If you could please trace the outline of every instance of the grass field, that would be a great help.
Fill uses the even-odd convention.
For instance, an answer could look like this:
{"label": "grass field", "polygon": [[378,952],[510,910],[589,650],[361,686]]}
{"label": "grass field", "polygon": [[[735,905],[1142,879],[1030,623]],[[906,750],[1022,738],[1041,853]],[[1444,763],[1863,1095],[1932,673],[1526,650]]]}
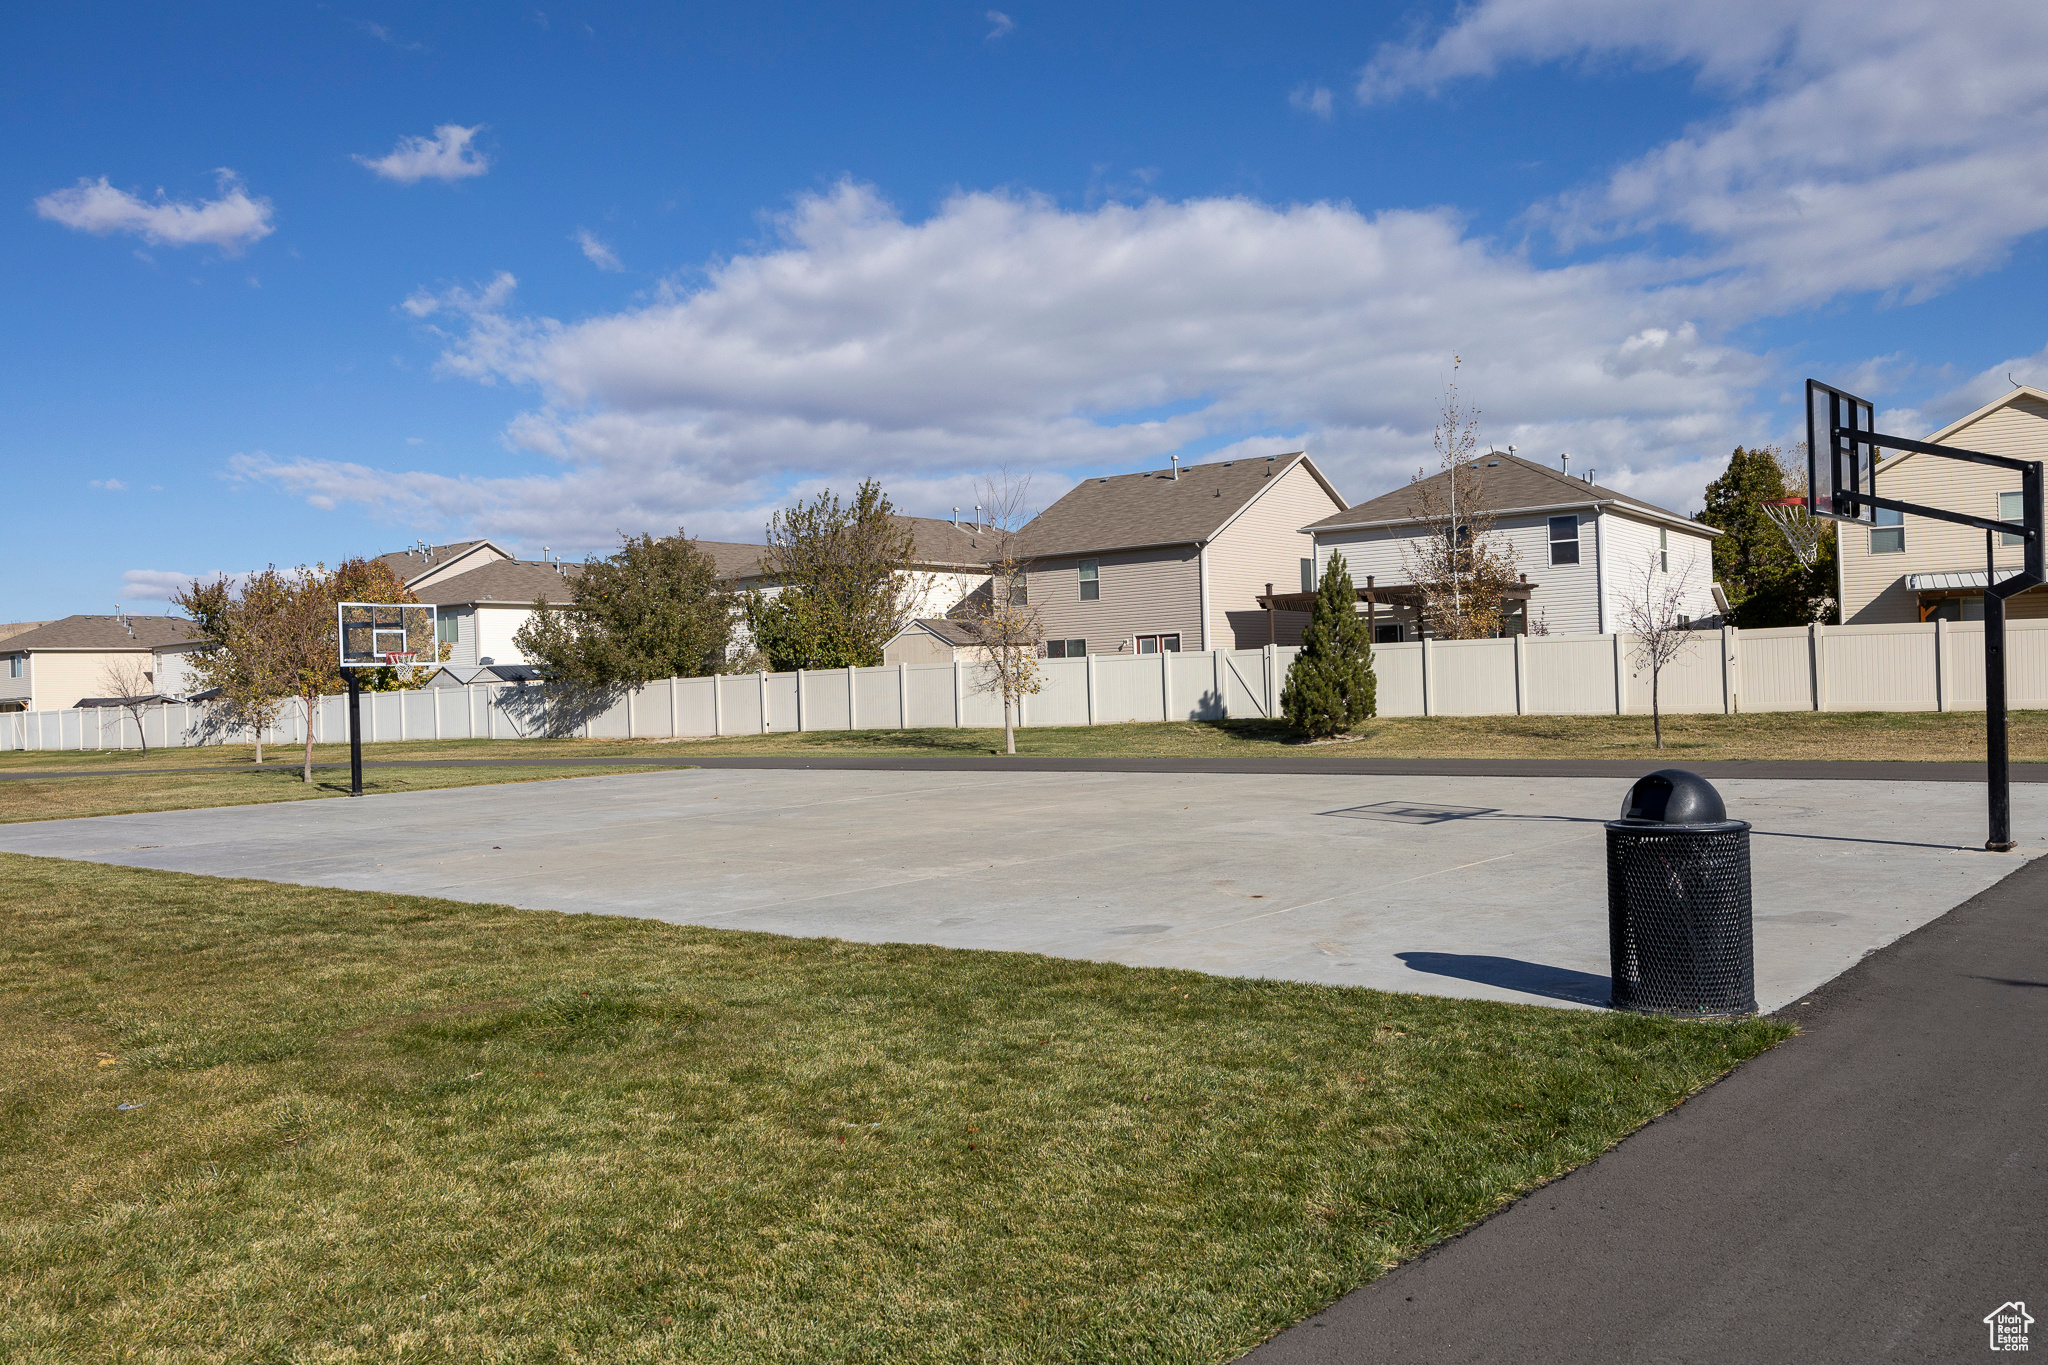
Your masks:
{"label": "grass field", "polygon": [[852,945],[0,855],[0,1239],[0,1359],[44,1365],[82,1361],[1222,1361],[1611,1143],[1791,1030],[1771,1020],[1719,1026],[921,947]]}
{"label": "grass field", "polygon": [[[1650,717],[1632,716],[1376,718],[1358,729],[1355,743],[1302,747],[1283,723],[1261,721],[1185,722],[1024,729],[1017,732],[1019,753],[1050,756],[1202,756],[1272,752],[1410,757],[1626,758],[1653,755]],[[1791,713],[1666,716],[1665,753],[1694,759],[1981,760],[1986,727],[1983,713]],[[689,762],[694,755],[847,752],[987,754],[1002,751],[1001,730],[934,728],[845,732],[821,731],[695,740],[484,740],[388,742],[365,746],[368,760],[449,757],[624,757]],[[104,771],[148,767],[248,767],[253,753],[247,745],[152,751],[11,751],[0,753],[0,771]],[[2013,712],[2010,747],[2014,761],[2048,762],[2048,712]],[[346,744],[316,745],[315,762],[346,762]],[[271,747],[265,756],[269,763],[295,763],[301,751]]]}

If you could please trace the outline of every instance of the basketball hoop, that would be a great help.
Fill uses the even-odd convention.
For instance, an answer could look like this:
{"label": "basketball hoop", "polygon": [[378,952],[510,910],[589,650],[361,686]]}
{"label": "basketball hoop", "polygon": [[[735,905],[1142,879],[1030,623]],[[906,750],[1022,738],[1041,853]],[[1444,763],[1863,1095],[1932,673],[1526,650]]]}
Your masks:
{"label": "basketball hoop", "polygon": [[1803,496],[1766,501],[1762,506],[1764,513],[1780,531],[1802,566],[1810,567],[1816,560],[1820,540],[1826,530],[1827,520],[1812,515]]}
{"label": "basketball hoop", "polygon": [[383,656],[385,666],[396,670],[402,682],[409,683],[413,680],[418,657],[416,653],[402,652],[386,652]]}

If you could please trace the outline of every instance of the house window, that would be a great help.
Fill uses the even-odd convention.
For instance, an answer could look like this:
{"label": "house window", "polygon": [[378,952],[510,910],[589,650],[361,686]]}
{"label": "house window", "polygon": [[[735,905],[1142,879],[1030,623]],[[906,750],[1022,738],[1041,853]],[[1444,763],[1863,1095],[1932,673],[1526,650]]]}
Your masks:
{"label": "house window", "polygon": [[436,639],[438,644],[459,644],[459,619],[453,615],[437,615],[436,626]]}
{"label": "house window", "polygon": [[1549,517],[1550,564],[1555,565],[1580,563],[1579,522],[1575,515]]}
{"label": "house window", "polygon": [[1315,562],[1313,558],[1303,558],[1299,560],[1301,591],[1305,593],[1315,592],[1317,588],[1317,577],[1315,569]]}
{"label": "house window", "polygon": [[1047,658],[1084,658],[1087,652],[1085,639],[1055,639],[1046,642]]}
{"label": "house window", "polygon": [[24,676],[25,655],[15,654],[10,656],[8,661],[9,669],[9,677],[14,678],[20,678]]}
{"label": "house window", "polygon": [[1874,523],[1869,533],[1869,550],[1870,554],[1901,553],[1905,550],[1902,512],[1895,509],[1880,508],[1875,510]]}
{"label": "house window", "polygon": [[1020,573],[1011,578],[1008,594],[1008,602],[1012,605],[1023,606],[1028,604],[1028,586],[1026,576]]}
{"label": "house window", "polygon": [[1100,599],[1099,561],[1091,559],[1079,561],[1080,601],[1095,601]]}
{"label": "house window", "polygon": [[1377,624],[1374,629],[1374,644],[1395,644],[1401,642],[1402,627],[1397,623]]}
{"label": "house window", "polygon": [[1659,550],[1658,555],[1660,572],[1669,572],[1668,551],[1668,528],[1659,527]]}
{"label": "house window", "polygon": [[1154,654],[1164,652],[1179,652],[1181,648],[1181,636],[1177,634],[1147,635],[1137,637],[1137,649],[1139,654]]}
{"label": "house window", "polygon": [[[2019,492],[2005,492],[1998,495],[1998,520],[2012,522],[2022,522],[2024,518],[2023,494]],[[2018,533],[2000,532],[1998,543],[2002,546],[2017,546],[2024,544],[2024,536]]]}

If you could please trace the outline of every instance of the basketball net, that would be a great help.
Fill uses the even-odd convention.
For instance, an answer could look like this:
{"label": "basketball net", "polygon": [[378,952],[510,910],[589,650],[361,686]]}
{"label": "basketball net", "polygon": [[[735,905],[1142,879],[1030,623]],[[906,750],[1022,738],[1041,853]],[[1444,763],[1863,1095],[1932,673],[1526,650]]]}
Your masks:
{"label": "basketball net", "polygon": [[395,669],[402,684],[409,686],[415,681],[417,670],[417,655],[412,653],[386,652],[383,657],[386,666]]}
{"label": "basketball net", "polygon": [[1768,501],[1762,505],[1765,513],[1782,534],[1802,566],[1810,567],[1816,560],[1819,543],[1826,529],[1826,521],[1811,515],[1802,496]]}

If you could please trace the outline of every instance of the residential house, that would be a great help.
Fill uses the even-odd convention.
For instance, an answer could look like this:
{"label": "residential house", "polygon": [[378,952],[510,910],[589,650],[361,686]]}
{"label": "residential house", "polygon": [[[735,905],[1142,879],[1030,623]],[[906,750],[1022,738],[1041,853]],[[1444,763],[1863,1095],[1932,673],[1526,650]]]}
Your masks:
{"label": "residential house", "polygon": [[1256,599],[1271,583],[1293,584],[1313,551],[1313,538],[1299,528],[1344,506],[1341,496],[1303,452],[1086,479],[1023,528],[1018,540],[1028,600],[1040,616],[1050,657],[1240,648],[1299,643],[1307,612],[1268,613]]}
{"label": "residential house", "polygon": [[[1623,603],[1642,590],[1645,573],[1684,576],[1683,612],[1694,620],[1715,615],[1711,545],[1720,532],[1669,510],[1510,453],[1490,452],[1471,461],[1496,535],[1512,552],[1522,583],[1509,593],[1506,633],[1604,633],[1621,629]],[[1304,602],[1334,553],[1341,552],[1357,588],[1373,581],[1378,644],[1421,639],[1421,595],[1413,585],[1413,557],[1431,530],[1424,516],[1425,500],[1433,491],[1447,489],[1448,470],[1305,525],[1314,542],[1314,555],[1293,598],[1278,596],[1281,606]]]}
{"label": "residential house", "polygon": [[112,693],[108,673],[117,666],[140,665],[146,682],[159,693],[155,648],[189,640],[193,624],[181,617],[125,615],[74,615],[0,639],[0,711],[65,709]]}
{"label": "residential house", "polygon": [[[1876,524],[1837,526],[1837,595],[1844,624],[1881,624],[1939,619],[1981,620],[1989,568],[2003,578],[2023,567],[2020,537],[2000,533],[1988,559],[1985,531],[1939,520],[1880,510]],[[1879,496],[2002,520],[2019,520],[2022,515],[2019,472],[1907,451],[1880,462],[1873,481]],[[1929,442],[2022,459],[2048,461],[2048,392],[2020,385],[2003,396],[1925,438]],[[2048,592],[2038,586],[2006,601],[2009,619],[2048,618]]]}
{"label": "residential house", "polygon": [[988,656],[988,651],[963,621],[947,617],[911,619],[883,647],[883,664],[891,666],[898,664],[948,663],[957,659],[972,662],[980,661]]}

